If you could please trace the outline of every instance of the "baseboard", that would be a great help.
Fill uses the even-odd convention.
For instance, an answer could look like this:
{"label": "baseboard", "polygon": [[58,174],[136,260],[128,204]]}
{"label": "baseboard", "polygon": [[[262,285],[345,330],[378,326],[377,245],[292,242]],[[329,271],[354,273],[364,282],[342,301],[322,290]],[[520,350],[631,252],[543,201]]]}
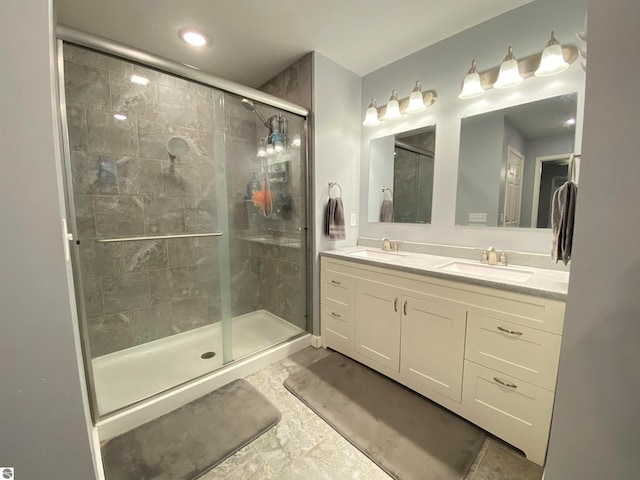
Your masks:
{"label": "baseboard", "polygon": [[310,345],[315,348],[321,348],[322,346],[322,339],[320,336],[316,336],[312,335],[310,339]]}

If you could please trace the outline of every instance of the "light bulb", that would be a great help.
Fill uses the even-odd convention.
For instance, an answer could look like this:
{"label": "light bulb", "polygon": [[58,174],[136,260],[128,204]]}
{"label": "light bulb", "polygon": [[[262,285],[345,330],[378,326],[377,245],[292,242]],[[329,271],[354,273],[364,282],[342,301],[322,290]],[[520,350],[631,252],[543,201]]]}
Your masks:
{"label": "light bulb", "polygon": [[421,88],[421,82],[416,80],[416,85],[413,90],[409,98],[409,103],[405,111],[408,113],[416,113],[424,111],[427,108],[424,102],[424,99]]}
{"label": "light bulb", "polygon": [[187,43],[192,46],[198,47],[203,46],[207,43],[207,41],[204,35],[196,31],[192,30],[187,30],[181,33],[181,38]]}
{"label": "light bulb", "polygon": [[259,146],[258,149],[257,153],[257,157],[265,157],[266,155],[266,151],[264,146]]}
{"label": "light bulb", "polygon": [[283,145],[281,142],[275,142],[275,148],[274,146],[275,152],[282,152],[284,150]]}
{"label": "light bulb", "polygon": [[547,76],[562,72],[568,68],[570,64],[565,61],[562,51],[562,48],[555,36],[553,30],[551,33],[551,38],[542,53],[539,68],[535,72],[535,76]]}
{"label": "light bulb", "polygon": [[464,78],[462,90],[458,97],[461,99],[467,99],[471,98],[476,97],[485,93],[485,91],[482,86],[479,74],[477,71],[477,65],[475,60],[473,60],[472,65],[468,73]]}
{"label": "light bulb", "polygon": [[519,84],[523,81],[523,77],[520,74],[518,68],[518,63],[513,54],[512,47],[509,46],[508,53],[500,67],[498,78],[493,87],[498,89],[505,88],[509,88]]}
{"label": "light bulb", "polygon": [[363,123],[364,126],[374,126],[379,124],[380,122],[376,105],[376,99],[372,98],[371,102],[366,112],[365,119]]}
{"label": "light bulb", "polygon": [[397,91],[394,89],[390,98],[387,104],[385,113],[383,119],[388,120],[398,118],[402,115],[399,108],[399,103],[397,99]]}
{"label": "light bulb", "polygon": [[274,153],[274,146],[272,144],[268,144],[266,148],[266,155],[273,155]]}
{"label": "light bulb", "polygon": [[122,114],[117,113],[113,115],[116,120],[122,121],[127,119],[127,116]]}

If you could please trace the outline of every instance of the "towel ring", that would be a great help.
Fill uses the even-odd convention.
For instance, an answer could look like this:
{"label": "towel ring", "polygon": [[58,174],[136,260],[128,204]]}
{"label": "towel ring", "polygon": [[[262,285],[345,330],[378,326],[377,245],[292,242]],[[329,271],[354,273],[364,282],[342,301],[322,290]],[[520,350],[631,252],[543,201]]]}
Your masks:
{"label": "towel ring", "polygon": [[393,192],[391,188],[384,186],[382,186],[381,189],[383,197],[384,199],[385,192],[389,192],[391,199],[393,199]]}
{"label": "towel ring", "polygon": [[335,186],[337,186],[339,190],[339,197],[342,197],[342,191],[341,187],[338,182],[329,181],[328,186],[328,191],[330,199],[331,197],[331,189]]}

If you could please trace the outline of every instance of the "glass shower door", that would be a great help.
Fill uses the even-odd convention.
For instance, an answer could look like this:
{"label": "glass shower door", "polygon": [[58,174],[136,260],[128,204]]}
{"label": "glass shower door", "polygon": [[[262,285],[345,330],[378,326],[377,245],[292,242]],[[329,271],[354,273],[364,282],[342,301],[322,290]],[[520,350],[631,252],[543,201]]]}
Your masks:
{"label": "glass shower door", "polygon": [[224,117],[219,109],[221,91],[81,47],[65,43],[63,76],[67,132],[67,180],[72,229],[76,239],[74,265],[83,329],[85,360],[92,376],[98,415],[106,415],[219,368],[231,358],[231,350],[224,352],[223,344],[229,347],[231,339],[223,340],[223,333],[230,336],[229,277],[229,253],[225,158],[216,139],[224,139]]}

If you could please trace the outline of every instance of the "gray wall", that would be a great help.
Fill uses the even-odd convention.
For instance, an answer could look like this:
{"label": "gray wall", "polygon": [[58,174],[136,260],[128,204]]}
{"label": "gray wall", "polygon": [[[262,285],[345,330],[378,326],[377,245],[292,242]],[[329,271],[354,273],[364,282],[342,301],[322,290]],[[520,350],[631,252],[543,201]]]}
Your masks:
{"label": "gray wall", "polygon": [[0,330],[0,465],[16,467],[16,478],[31,479],[51,478],[61,471],[66,479],[96,479],[91,449],[91,440],[83,374],[79,362],[79,344],[73,296],[70,286],[70,262],[65,262],[64,243],[60,219],[64,216],[61,186],[57,101],[55,101],[52,2],[31,0],[3,0],[0,4],[0,52],[1,74],[0,139],[4,166],[0,181],[0,273],[0,302],[2,315]]}
{"label": "gray wall", "polygon": [[[392,90],[398,89],[401,97],[407,97],[416,79],[421,79],[424,89],[437,89],[438,101],[424,112],[405,116],[398,120],[383,122],[379,126],[362,128],[361,185],[368,185],[369,141],[374,138],[433,124],[437,125],[432,224],[428,226],[403,224],[363,223],[360,229],[361,236],[397,238],[411,241],[481,247],[491,245],[501,248],[530,252],[548,253],[551,241],[551,231],[538,230],[455,227],[456,210],[455,205],[458,167],[460,122],[462,118],[571,92],[578,91],[578,107],[577,126],[581,129],[584,76],[578,61],[562,74],[549,78],[530,78],[514,89],[488,91],[484,96],[469,100],[457,99],[462,81],[472,59],[476,59],[480,70],[498,66],[504,57],[508,46],[512,44],[516,57],[521,58],[543,50],[552,28],[561,43],[575,44],[577,40],[574,32],[583,28],[587,0],[537,0],[398,60],[363,77],[360,110],[360,123],[372,97],[377,98],[380,105],[385,104]],[[367,211],[367,191],[361,191],[359,210],[365,215]],[[576,144],[581,145],[581,131],[577,135]]]}
{"label": "gray wall", "polygon": [[619,0],[604,2],[594,0],[589,3],[587,92],[583,151],[572,270],[565,320],[556,397],[545,476],[546,480],[582,479],[587,480],[639,478],[640,458],[638,451],[640,377],[638,367],[640,363],[640,307],[638,301],[638,287],[640,283],[640,224],[640,192],[639,137],[635,131],[640,102],[637,91],[640,74],[640,31],[638,27],[640,4],[635,0]]}
{"label": "gray wall", "polygon": [[[360,161],[360,134],[361,120],[360,116],[361,78],[319,53],[314,51],[313,72],[314,174],[315,191],[314,196],[315,228],[314,250],[312,254],[315,266],[313,283],[314,315],[313,333],[319,336],[319,303],[320,299],[319,280],[319,251],[353,245],[357,244],[358,226],[350,227],[350,214],[358,212],[358,201],[360,193]],[[324,213],[328,198],[328,183],[331,179],[341,185],[343,194],[342,198],[345,211],[347,238],[342,241],[330,241],[324,231]],[[360,212],[359,219],[364,220],[366,216],[366,210]]]}

